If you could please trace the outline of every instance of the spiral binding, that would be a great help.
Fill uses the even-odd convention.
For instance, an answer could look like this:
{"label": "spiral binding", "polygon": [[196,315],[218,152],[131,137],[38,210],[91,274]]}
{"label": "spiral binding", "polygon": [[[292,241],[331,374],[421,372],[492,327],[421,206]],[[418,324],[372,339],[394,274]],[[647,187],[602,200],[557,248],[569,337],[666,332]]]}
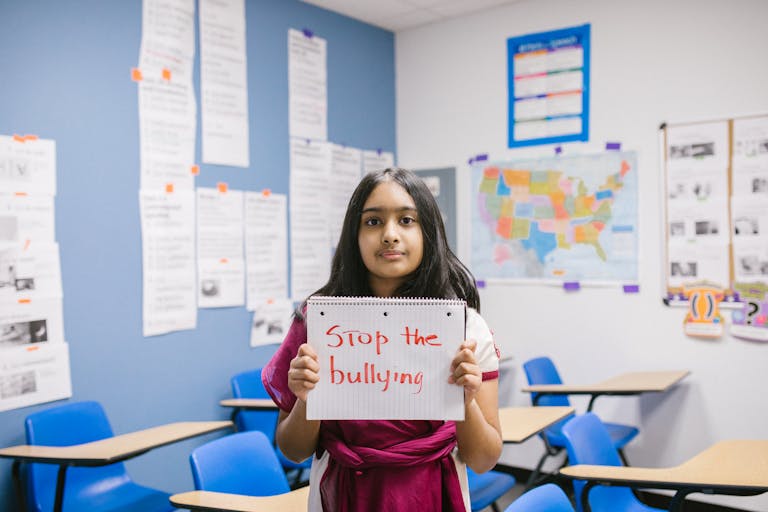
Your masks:
{"label": "spiral binding", "polygon": [[311,296],[307,301],[307,305],[320,306],[351,305],[402,306],[432,306],[436,305],[449,306],[462,306],[466,307],[466,301],[459,299],[446,299],[422,297],[381,297],[359,296]]}

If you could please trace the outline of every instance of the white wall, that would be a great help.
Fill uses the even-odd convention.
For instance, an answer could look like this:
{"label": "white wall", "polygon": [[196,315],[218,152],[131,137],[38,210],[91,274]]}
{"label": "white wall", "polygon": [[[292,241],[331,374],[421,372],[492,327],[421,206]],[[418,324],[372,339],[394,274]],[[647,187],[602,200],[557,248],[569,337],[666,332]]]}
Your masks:
{"label": "white wall", "polygon": [[[459,255],[467,262],[470,246],[468,157],[487,152],[494,158],[515,156],[506,148],[507,132],[506,38],[590,22],[592,27],[591,116],[590,149],[602,148],[606,141],[621,141],[624,148],[638,151],[640,207],[640,294],[627,296],[617,289],[585,289],[569,296],[558,288],[493,284],[481,292],[483,312],[505,352],[515,355],[512,404],[528,405],[528,396],[520,391],[525,379],[519,364],[532,357],[545,354],[553,356],[566,382],[587,383],[625,371],[653,369],[690,369],[693,373],[671,393],[638,397],[602,397],[594,410],[606,420],[640,425],[641,434],[626,450],[633,465],[665,466],[678,464],[720,439],[768,437],[768,408],[765,397],[768,344],[750,343],[727,336],[717,341],[695,340],[682,335],[683,310],[662,306],[660,169],[658,163],[658,128],[661,123],[709,119],[768,112],[768,0],[579,0],[531,0],[396,34],[398,164],[412,168],[455,166],[459,169]],[[505,450],[504,462],[532,469],[543,447],[537,439]],[[768,510],[768,497],[709,497],[694,494],[693,499],[723,504],[746,510]],[[573,403],[583,410],[587,403],[577,399]]]}

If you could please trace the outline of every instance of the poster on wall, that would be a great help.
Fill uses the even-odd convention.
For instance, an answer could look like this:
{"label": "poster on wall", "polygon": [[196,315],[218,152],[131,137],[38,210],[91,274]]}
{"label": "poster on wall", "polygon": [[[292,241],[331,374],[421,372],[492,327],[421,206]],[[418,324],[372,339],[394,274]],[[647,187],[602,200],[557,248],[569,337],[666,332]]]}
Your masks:
{"label": "poster on wall", "polygon": [[507,40],[508,78],[508,146],[512,148],[541,144],[589,140],[590,24],[508,38]]}
{"label": "poster on wall", "polygon": [[637,156],[634,152],[609,151],[595,154],[551,157],[527,160],[482,162],[472,167],[472,245],[471,268],[477,278],[545,284],[608,282],[626,284],[636,283],[638,278],[638,211]]}

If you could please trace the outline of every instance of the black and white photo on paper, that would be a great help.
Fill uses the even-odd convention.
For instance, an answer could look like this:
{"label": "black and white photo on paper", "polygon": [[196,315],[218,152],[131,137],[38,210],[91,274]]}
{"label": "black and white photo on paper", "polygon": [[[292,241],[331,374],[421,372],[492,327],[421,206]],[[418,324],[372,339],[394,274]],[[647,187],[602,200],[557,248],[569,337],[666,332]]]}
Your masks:
{"label": "black and white photo on paper", "polygon": [[34,369],[19,373],[4,375],[0,375],[0,399],[7,399],[37,392],[37,383]]}
{"label": "black and white photo on paper", "polygon": [[754,216],[747,216],[745,215],[734,218],[734,235],[760,235],[759,223],[759,219]]}
{"label": "black and white photo on paper", "polygon": [[670,145],[670,159],[693,158],[701,158],[707,156],[713,156],[715,153],[715,142],[705,142],[701,143]]}
{"label": "black and white photo on paper", "polygon": [[48,341],[47,320],[34,320],[32,321],[12,322],[0,324],[0,347],[29,344]]}
{"label": "black and white photo on paper", "polygon": [[719,233],[718,221],[714,220],[704,220],[700,221],[696,221],[694,229],[697,236],[715,235]]}
{"label": "black and white photo on paper", "polygon": [[685,225],[685,221],[671,221],[669,225],[670,227],[669,233],[671,237],[684,237],[686,233]]}
{"label": "black and white photo on paper", "polygon": [[748,276],[753,276],[761,278],[765,278],[768,277],[768,255],[762,258],[757,254],[750,254],[737,257],[738,271],[741,275]]}
{"label": "black and white photo on paper", "polygon": [[697,262],[693,261],[673,261],[670,265],[670,273],[672,277],[689,277],[693,278],[697,277]]}

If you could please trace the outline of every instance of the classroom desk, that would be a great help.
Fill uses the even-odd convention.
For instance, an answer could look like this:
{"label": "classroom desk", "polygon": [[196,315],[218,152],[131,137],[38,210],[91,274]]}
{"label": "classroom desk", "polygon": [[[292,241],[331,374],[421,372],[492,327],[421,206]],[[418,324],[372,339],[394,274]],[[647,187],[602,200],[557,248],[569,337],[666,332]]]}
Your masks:
{"label": "classroom desk", "polygon": [[280,409],[278,407],[270,398],[262,399],[236,398],[234,399],[224,399],[219,402],[222,407],[232,407],[232,412],[230,416],[231,420],[234,424],[236,416],[240,410],[263,411],[276,411]]}
{"label": "classroom desk", "polygon": [[680,371],[650,371],[625,373],[597,383],[589,385],[554,384],[540,385],[531,385],[522,388],[522,392],[538,393],[533,402],[535,406],[542,395],[591,395],[587,411],[591,411],[595,401],[599,396],[608,395],[636,395],[648,392],[664,392],[687,376],[690,372],[686,370]]}
{"label": "classroom desk", "polygon": [[286,512],[306,512],[308,508],[309,487],[304,487],[284,494],[260,497],[205,491],[194,491],[171,495],[170,500],[171,504],[177,507],[197,511],[260,512],[271,512],[275,511]]}
{"label": "classroom desk", "polygon": [[[62,511],[65,486],[66,472],[69,467],[76,466],[90,467],[107,465],[126,460],[162,446],[219,430],[232,427],[232,421],[198,421],[196,422],[181,422],[168,424],[83,444],[67,446],[21,445],[0,449],[0,458],[14,458],[12,473],[17,492],[22,492],[19,476],[20,462],[59,464],[54,512]],[[24,498],[20,494],[19,499]]]}
{"label": "classroom desk", "polygon": [[546,428],[574,413],[574,408],[569,406],[546,406],[544,407],[505,407],[499,409],[499,415],[502,438],[503,443],[521,443],[540,432]]}
{"label": "classroom desk", "polygon": [[681,510],[682,504],[688,494],[699,492],[710,494],[720,494],[750,496],[768,492],[768,440],[731,440],[719,442],[678,466],[669,468],[650,468],[617,466],[577,465],[561,468],[560,473],[570,478],[588,481],[582,492],[581,500],[583,511],[589,512],[588,493],[596,485],[613,485],[638,488],[671,489],[677,491],[669,506],[671,511]]}

